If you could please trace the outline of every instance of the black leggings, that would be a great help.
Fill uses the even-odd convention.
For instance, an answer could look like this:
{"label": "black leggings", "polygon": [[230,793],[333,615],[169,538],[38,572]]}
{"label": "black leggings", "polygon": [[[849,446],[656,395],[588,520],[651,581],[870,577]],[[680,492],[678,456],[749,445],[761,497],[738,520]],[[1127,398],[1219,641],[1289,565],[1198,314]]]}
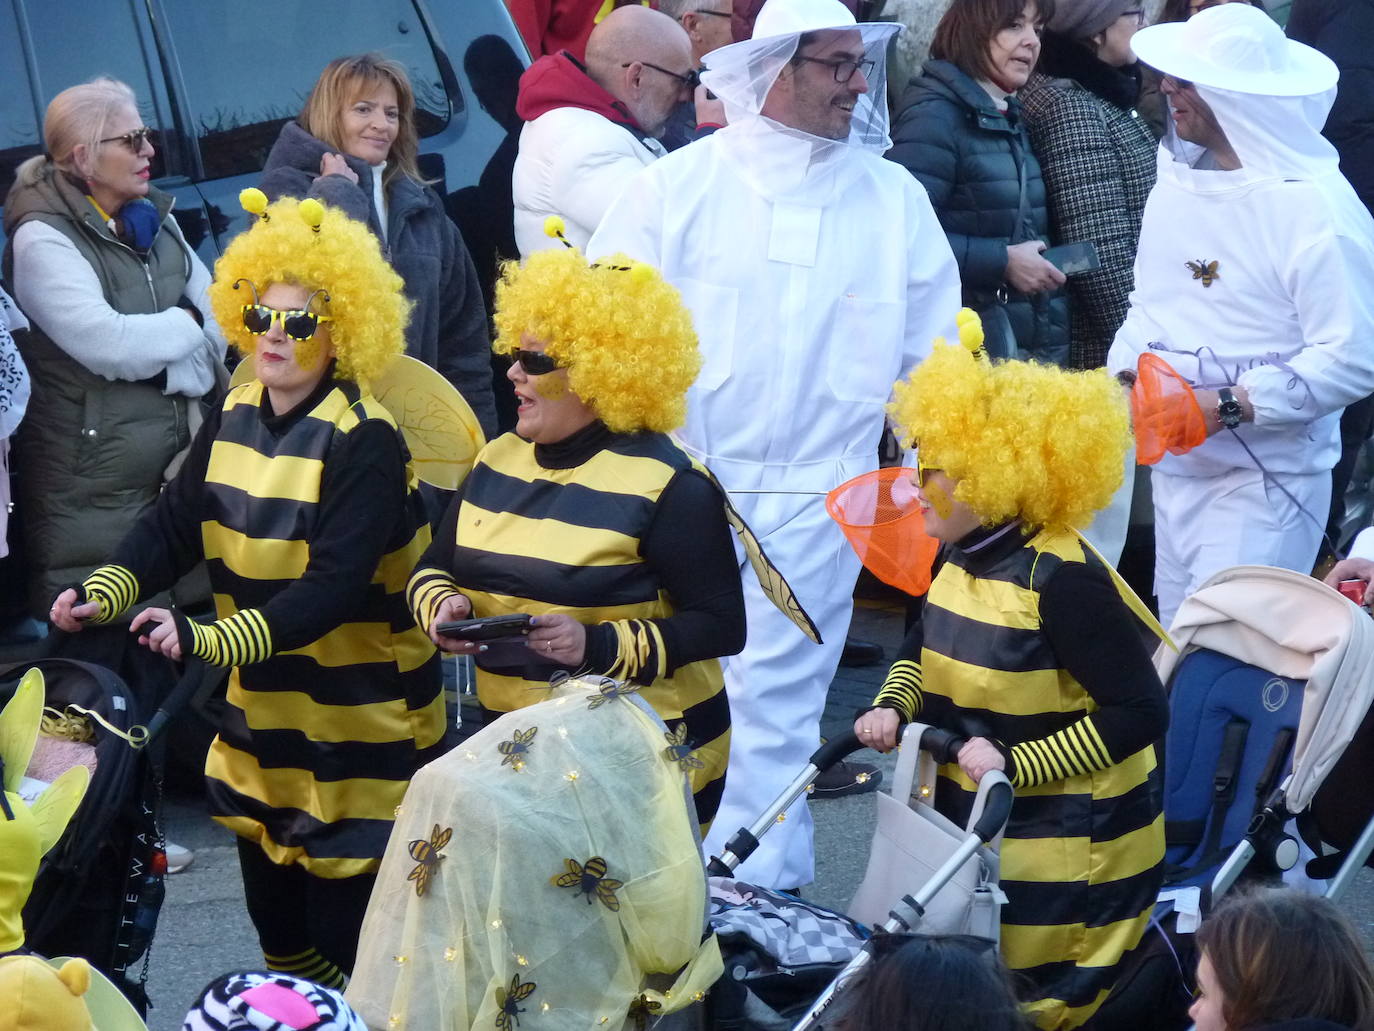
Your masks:
{"label": "black leggings", "polygon": [[280,865],[271,861],[258,844],[240,837],[237,842],[248,913],[257,931],[265,958],[297,956],[312,949],[347,975],[352,972],[361,925],[376,877],[372,873],[334,880],[313,875],[298,864]]}

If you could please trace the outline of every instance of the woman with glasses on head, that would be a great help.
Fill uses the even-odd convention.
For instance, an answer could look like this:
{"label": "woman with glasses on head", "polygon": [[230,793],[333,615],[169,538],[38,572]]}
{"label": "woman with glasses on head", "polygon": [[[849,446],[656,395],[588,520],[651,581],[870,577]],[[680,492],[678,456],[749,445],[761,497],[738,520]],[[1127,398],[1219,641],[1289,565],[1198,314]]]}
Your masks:
{"label": "woman with glasses on head", "polygon": [[177,476],[98,570],[56,597],[53,621],[71,633],[115,618],[204,558],[208,566],[218,617],[204,622],[163,607],[145,608],[129,625],[152,652],[231,668],[226,708],[206,762],[206,793],[212,816],[236,834],[246,898],[268,968],[337,987],[346,981],[375,874],[410,775],[442,751],[445,723],[437,653],[409,618],[404,595],[405,579],[429,541],[429,530],[404,443],[392,417],[365,387],[403,348],[408,302],[367,227],[312,200],[273,203],[254,189],[244,198],[262,218],[225,249],[210,293],[214,311],[257,378],[230,391],[222,407],[207,418]]}
{"label": "woman with glasses on head", "polygon": [[[729,751],[730,710],[717,657],[737,653],[745,642],[744,606],[739,570],[719,486],[666,435],[685,419],[685,395],[700,366],[696,335],[678,293],[653,268],[617,256],[595,266],[572,248],[535,252],[523,266],[508,265],[496,291],[497,346],[514,359],[509,374],[518,402],[518,426],[483,449],[407,588],[416,620],[445,651],[476,656],[478,699],[490,717],[542,700],[551,677],[561,670],[614,677],[637,688],[678,737],[703,830],[711,822],[720,801]],[[527,634],[479,645],[440,633],[440,623],[509,613],[532,616]]]}
{"label": "woman with glasses on head", "polygon": [[1044,181],[1021,116],[1018,95],[1037,63],[1043,26],[1055,13],[1055,0],[955,0],[939,22],[923,72],[911,80],[900,101],[888,157],[904,166],[924,185],[958,262],[965,305],[981,313],[991,354],[1064,364],[1069,354],[1069,320],[1063,273],[1041,255],[1048,245],[1049,221]]}
{"label": "woman with glasses on head", "polygon": [[287,122],[267,159],[260,187],[272,201],[283,196],[316,198],[370,227],[381,244],[384,255],[404,282],[405,294],[415,305],[405,333],[407,353],[440,372],[467,400],[488,436],[497,430],[487,318],[474,265],[458,229],[446,213],[443,201],[419,172],[417,163],[419,134],[414,93],[403,65],[375,54],[338,58],[325,67],[296,120]]}
{"label": "woman with glasses on head", "polygon": [[28,594],[35,618],[47,619],[50,600],[64,585],[79,580],[106,557],[146,507],[157,499],[170,463],[189,444],[200,418],[199,401],[224,379],[224,342],[208,309],[209,272],[186,243],[171,213],[173,198],[149,184],[154,147],[131,90],[116,80],[101,78],[63,90],[49,104],[44,123],[45,153],[21,164],[4,206],[4,277],[32,326],[21,348],[32,379],[32,395],[23,429],[14,442],[17,495],[30,574]]}
{"label": "woman with glasses on head", "polygon": [[1156,137],[1135,109],[1140,94],[1141,74],[1129,42],[1145,21],[1141,0],[1056,0],[1056,8],[1045,29],[1039,66],[1020,93],[1024,115],[1047,189],[1052,240],[1057,246],[1085,242],[1093,246],[1101,267],[1070,276],[1067,287],[1071,302],[1070,367],[1099,368],[1125,315],[1132,283],[1134,259],[1145,203],[1155,180]]}

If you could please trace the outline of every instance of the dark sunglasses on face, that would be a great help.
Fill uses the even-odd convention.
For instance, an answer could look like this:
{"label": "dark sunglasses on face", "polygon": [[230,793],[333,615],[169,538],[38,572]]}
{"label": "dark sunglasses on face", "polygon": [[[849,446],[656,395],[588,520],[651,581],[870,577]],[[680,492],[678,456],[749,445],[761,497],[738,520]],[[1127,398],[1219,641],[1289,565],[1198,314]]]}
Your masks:
{"label": "dark sunglasses on face", "polygon": [[100,143],[120,142],[135,154],[140,153],[145,143],[149,142],[156,131],[146,126],[144,126],[121,135],[100,139]]}
{"label": "dark sunglasses on face", "polygon": [[509,353],[510,360],[514,363],[519,363],[526,374],[533,376],[547,375],[561,368],[556,359],[544,352],[520,348],[514,348]]}
{"label": "dark sunglasses on face", "polygon": [[857,61],[845,59],[839,60],[830,60],[817,58],[804,55],[795,55],[793,60],[813,63],[831,68],[836,82],[842,84],[848,83],[856,71],[861,71],[866,79],[871,76],[875,66],[875,61],[866,59]]}
{"label": "dark sunglasses on face", "polygon": [[[684,74],[680,74],[646,61],[638,61],[643,66],[655,70],[678,81],[684,88],[694,91],[700,83],[700,72],[695,68]],[[627,68],[635,62],[625,62],[620,67]]]}
{"label": "dark sunglasses on face", "polygon": [[257,303],[242,306],[242,316],[245,329],[254,336],[260,336],[269,332],[273,321],[280,320],[284,333],[290,338],[297,341],[305,341],[312,338],[322,322],[332,321],[331,317],[303,309],[293,310],[280,310]]}

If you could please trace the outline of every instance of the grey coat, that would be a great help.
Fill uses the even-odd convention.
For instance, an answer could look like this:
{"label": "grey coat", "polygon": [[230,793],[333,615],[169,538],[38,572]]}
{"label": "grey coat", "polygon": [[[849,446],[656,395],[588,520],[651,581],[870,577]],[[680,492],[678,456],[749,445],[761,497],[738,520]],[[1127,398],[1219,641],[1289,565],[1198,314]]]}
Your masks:
{"label": "grey coat", "polygon": [[[406,295],[415,305],[406,333],[406,352],[442,373],[471,405],[489,439],[497,433],[487,318],[474,265],[455,224],[447,216],[442,201],[432,189],[400,175],[388,185],[388,218],[383,253],[404,281]],[[322,155],[336,151],[292,121],[285,125],[266,162],[261,187],[272,201],[282,196],[313,197],[367,223],[380,238],[380,220],[373,204],[372,167],[358,158],[342,155],[359,179],[356,185],[342,175],[319,176]]]}

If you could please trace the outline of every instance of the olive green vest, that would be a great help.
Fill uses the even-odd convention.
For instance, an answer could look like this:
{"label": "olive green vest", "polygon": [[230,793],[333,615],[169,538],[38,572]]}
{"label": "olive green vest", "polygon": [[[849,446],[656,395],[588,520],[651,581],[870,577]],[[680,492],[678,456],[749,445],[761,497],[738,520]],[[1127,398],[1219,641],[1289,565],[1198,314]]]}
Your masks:
{"label": "olive green vest", "polygon": [[[186,397],[168,397],[153,383],[106,380],[67,355],[36,322],[21,349],[32,379],[32,399],[15,440],[16,497],[28,556],[30,606],[36,618],[44,619],[55,594],[106,561],[143,509],[157,499],[168,463],[190,440]],[[121,314],[150,314],[173,307],[186,290],[190,261],[175,231],[167,227],[173,198],[152,188],[149,195],[164,222],[145,260],[117,238],[78,189],[51,167],[34,185],[11,191],[5,216],[10,238],[4,253],[4,277],[11,287],[22,286],[13,266],[12,239],[21,224],[39,220],[67,237],[97,273],[107,303]]]}

